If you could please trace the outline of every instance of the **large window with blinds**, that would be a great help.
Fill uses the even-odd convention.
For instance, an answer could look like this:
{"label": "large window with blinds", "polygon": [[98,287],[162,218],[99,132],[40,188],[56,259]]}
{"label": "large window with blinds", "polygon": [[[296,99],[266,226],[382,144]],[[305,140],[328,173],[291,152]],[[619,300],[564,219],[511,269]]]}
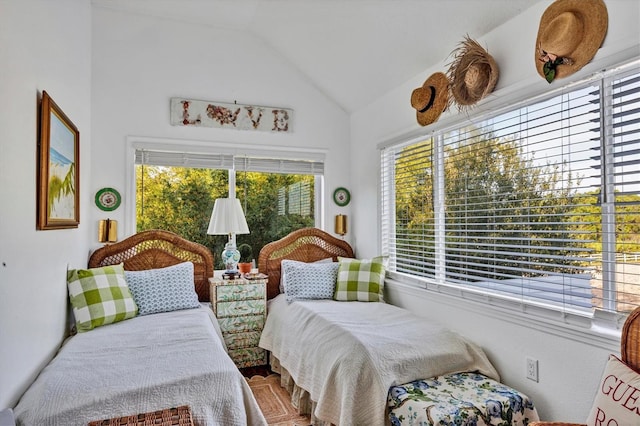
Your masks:
{"label": "large window with blinds", "polygon": [[420,281],[465,289],[572,312],[589,314],[596,310],[626,313],[640,305],[640,72],[637,64],[627,70],[608,73],[601,78],[568,88],[543,101],[469,120],[383,149],[381,155],[382,244],[390,259],[390,274],[417,276]]}
{"label": "large window with blinds", "polygon": [[192,241],[198,242],[210,248],[214,254],[218,269],[223,268],[218,255],[222,251],[227,237],[206,235],[215,199],[230,196],[240,199],[251,234],[236,236],[236,245],[249,245],[251,253],[246,260],[257,259],[260,249],[267,243],[278,239],[299,228],[315,226],[316,212],[315,200],[316,186],[320,185],[324,167],[323,160],[261,157],[223,153],[190,152],[140,148],[135,151],[136,230],[165,229],[176,233]]}

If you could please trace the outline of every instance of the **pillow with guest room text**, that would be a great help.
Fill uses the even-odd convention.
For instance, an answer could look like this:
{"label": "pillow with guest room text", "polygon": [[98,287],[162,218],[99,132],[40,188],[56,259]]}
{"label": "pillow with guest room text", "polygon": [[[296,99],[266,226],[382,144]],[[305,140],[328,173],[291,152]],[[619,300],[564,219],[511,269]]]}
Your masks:
{"label": "pillow with guest room text", "polygon": [[67,283],[70,301],[72,306],[78,332],[84,332],[103,325],[114,323],[135,317],[137,315],[138,309],[126,282],[124,275],[124,268],[122,264],[96,268],[71,270],[67,271]]}
{"label": "pillow with guest room text", "polygon": [[633,370],[614,355],[610,355],[599,385],[593,406],[587,420],[587,426],[606,425],[640,425],[640,375]]}

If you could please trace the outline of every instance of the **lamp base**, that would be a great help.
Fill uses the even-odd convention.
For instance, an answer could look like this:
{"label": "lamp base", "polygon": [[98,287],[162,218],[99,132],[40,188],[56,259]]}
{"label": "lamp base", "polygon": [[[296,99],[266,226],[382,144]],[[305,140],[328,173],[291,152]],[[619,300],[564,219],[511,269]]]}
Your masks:
{"label": "lamp base", "polygon": [[225,274],[238,274],[237,265],[240,259],[240,254],[235,245],[231,240],[225,246],[224,250],[221,254],[221,258],[225,266],[226,270]]}

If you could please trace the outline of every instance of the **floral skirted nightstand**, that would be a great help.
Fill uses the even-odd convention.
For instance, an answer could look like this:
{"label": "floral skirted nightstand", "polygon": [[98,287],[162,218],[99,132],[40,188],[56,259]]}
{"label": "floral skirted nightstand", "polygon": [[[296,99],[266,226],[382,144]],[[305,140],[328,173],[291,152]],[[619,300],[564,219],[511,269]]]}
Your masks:
{"label": "floral skirted nightstand", "polygon": [[267,363],[267,355],[265,350],[258,347],[259,340],[266,318],[266,285],[269,278],[263,274],[253,279],[244,278],[226,279],[215,277],[209,279],[211,300],[214,313],[218,320],[229,355],[238,367],[241,368],[264,365]]}

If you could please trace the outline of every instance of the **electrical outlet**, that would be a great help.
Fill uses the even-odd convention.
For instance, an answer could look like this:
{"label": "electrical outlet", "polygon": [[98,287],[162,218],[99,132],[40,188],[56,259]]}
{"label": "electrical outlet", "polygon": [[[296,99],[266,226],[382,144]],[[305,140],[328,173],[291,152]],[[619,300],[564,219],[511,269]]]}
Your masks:
{"label": "electrical outlet", "polygon": [[538,360],[534,359],[530,357],[526,357],[526,377],[531,380],[537,382],[538,382]]}

